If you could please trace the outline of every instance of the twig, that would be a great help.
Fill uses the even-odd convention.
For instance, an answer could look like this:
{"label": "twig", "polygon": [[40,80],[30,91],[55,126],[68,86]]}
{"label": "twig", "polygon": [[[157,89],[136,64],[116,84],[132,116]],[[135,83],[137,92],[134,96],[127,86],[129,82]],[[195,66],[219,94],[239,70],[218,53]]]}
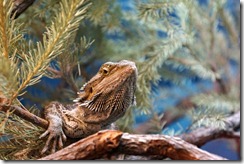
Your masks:
{"label": "twig", "polygon": [[14,19],[18,18],[27,8],[33,4],[35,0],[13,0],[14,6],[11,13],[11,17],[15,16],[14,17]]}
{"label": "twig", "polygon": [[157,155],[169,157],[175,160],[226,160],[225,158],[212,154],[200,149],[193,145],[188,143],[177,137],[173,137],[162,135],[147,135],[133,134],[123,133],[119,131],[113,130],[105,130],[97,133],[70,145],[66,148],[62,149],[55,153],[42,158],[39,160],[63,160],[86,159],[97,159],[107,154],[112,151],[115,153],[120,153],[132,155]]}
{"label": "twig", "polygon": [[8,112],[6,111],[11,110],[13,110],[16,115],[36,125],[44,128],[47,129],[48,125],[48,121],[46,121],[46,120],[39,117],[31,113],[27,110],[25,110],[22,108],[16,105],[9,106],[7,105],[0,105],[0,111]]}
{"label": "twig", "polygon": [[47,66],[47,71],[52,72],[50,73],[54,74],[54,78],[61,78],[62,76],[62,75],[61,71],[59,71],[49,66],[48,68]]}
{"label": "twig", "polygon": [[228,18],[229,18],[227,14],[224,9],[225,8],[221,8],[219,11],[219,14],[222,20],[223,24],[226,28],[229,33],[230,38],[232,42],[232,44],[238,44],[238,33],[236,29],[233,27],[235,27],[232,23]]}
{"label": "twig", "polygon": [[62,78],[71,88],[74,92],[75,93],[76,93],[80,90],[79,89],[76,85],[71,71],[67,71],[67,74],[62,72],[63,71],[59,71],[51,67],[49,67],[46,69],[54,75],[53,77],[56,78]]}
{"label": "twig", "polygon": [[74,92],[75,93],[76,93],[80,90],[79,89],[75,83],[73,76],[71,72],[69,72],[68,75],[63,75],[62,78],[64,79]]}

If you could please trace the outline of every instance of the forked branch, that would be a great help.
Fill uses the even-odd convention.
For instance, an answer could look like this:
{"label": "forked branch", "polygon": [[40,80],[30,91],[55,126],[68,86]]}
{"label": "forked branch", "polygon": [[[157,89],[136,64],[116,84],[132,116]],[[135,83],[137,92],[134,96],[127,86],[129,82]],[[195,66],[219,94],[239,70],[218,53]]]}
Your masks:
{"label": "forked branch", "polygon": [[191,144],[186,142],[178,137],[173,137],[162,135],[147,135],[133,134],[123,133],[119,131],[113,130],[105,130],[97,133],[81,140],[55,153],[42,158],[39,160],[64,160],[87,159],[97,159],[107,154],[112,152],[114,153],[134,155],[158,155],[168,157],[174,160],[226,160],[225,158],[212,154],[206,151],[202,150]]}

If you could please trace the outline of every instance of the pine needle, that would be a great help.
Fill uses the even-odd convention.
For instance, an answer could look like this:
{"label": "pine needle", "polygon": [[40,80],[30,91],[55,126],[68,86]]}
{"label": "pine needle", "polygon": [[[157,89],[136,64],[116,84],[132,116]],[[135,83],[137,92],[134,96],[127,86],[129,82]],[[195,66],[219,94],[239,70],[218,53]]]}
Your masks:
{"label": "pine needle", "polygon": [[60,2],[60,11],[56,11],[56,15],[54,20],[50,27],[48,27],[46,32],[43,37],[43,44],[40,42],[37,43],[37,48],[30,51],[28,55],[24,56],[26,62],[22,64],[21,73],[19,78],[23,80],[22,81],[19,87],[16,91],[11,98],[12,100],[16,98],[27,86],[33,85],[39,82],[41,77],[44,75],[47,68],[52,60],[63,52],[67,45],[63,43],[70,38],[75,31],[77,31],[80,21],[84,18],[88,5],[81,7],[84,3],[84,1],[75,0],[77,1],[70,1],[68,2],[64,0]]}

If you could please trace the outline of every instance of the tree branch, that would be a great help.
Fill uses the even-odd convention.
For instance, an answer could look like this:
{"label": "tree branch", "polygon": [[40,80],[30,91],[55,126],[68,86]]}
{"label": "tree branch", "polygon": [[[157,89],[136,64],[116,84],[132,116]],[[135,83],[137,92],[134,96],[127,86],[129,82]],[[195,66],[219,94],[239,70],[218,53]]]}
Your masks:
{"label": "tree branch", "polygon": [[13,110],[16,115],[36,125],[44,128],[47,129],[48,125],[48,121],[46,121],[46,120],[39,117],[34,114],[30,113],[29,111],[22,108],[16,105],[10,105],[12,106],[4,105],[0,105],[0,111],[4,111],[5,112],[9,110]]}
{"label": "tree branch", "polygon": [[132,155],[157,155],[169,157],[175,160],[226,160],[225,158],[212,154],[200,149],[193,145],[188,143],[177,137],[173,137],[162,135],[147,135],[133,134],[123,133],[119,131],[115,130],[105,130],[97,133],[81,140],[53,154],[47,156],[38,160],[63,160],[86,159],[97,159],[107,154],[112,151],[115,153],[120,153]]}
{"label": "tree branch", "polygon": [[11,17],[15,16],[14,17],[14,19],[18,18],[27,8],[33,4],[35,0],[13,0],[14,5],[11,13]]}
{"label": "tree branch", "polygon": [[202,150],[191,144],[186,142],[183,140],[177,137],[172,137],[164,135],[151,135],[129,134],[123,134],[122,138],[121,139],[121,143],[119,146],[119,152],[121,153],[135,155],[158,155],[168,157],[174,160],[226,160],[225,158],[209,153],[206,151]]}
{"label": "tree branch", "polygon": [[[117,147],[116,152],[118,154],[138,155],[157,156],[161,158],[164,157],[170,157],[171,159],[204,160],[208,160],[213,159],[220,160],[225,159],[218,156],[213,155],[198,148],[190,144],[200,146],[211,140],[221,137],[236,137],[240,136],[233,131],[240,127],[240,110],[238,112],[230,116],[225,119],[226,125],[226,129],[210,128],[201,128],[186,134],[176,137],[172,137],[161,135],[153,135],[125,134],[120,138],[123,132],[115,131],[110,131],[106,134],[107,131],[99,132],[98,133],[81,140],[55,153],[41,159],[66,159],[68,160],[73,158],[78,159],[96,159],[107,153],[109,149],[110,150]],[[48,122],[45,120],[16,105],[9,106],[4,104],[8,101],[0,98],[0,102],[4,105],[0,105],[0,111],[8,112],[8,110],[14,110],[14,114],[18,115],[18,116],[35,124],[44,128],[48,128]],[[116,146],[118,141],[120,146]]]}
{"label": "tree branch", "polygon": [[217,138],[225,137],[232,132],[237,128],[239,128],[240,124],[240,111],[238,111],[238,112],[230,116],[225,119],[226,124],[226,128],[225,129],[213,128],[199,128],[187,134],[180,135],[179,137],[188,142],[198,146],[201,146],[208,142]]}
{"label": "tree branch", "polygon": [[105,154],[106,154],[118,146],[119,144],[120,139],[123,133],[119,131],[113,130],[104,130],[106,131],[101,131],[90,136],[70,145],[65,148],[58,151],[57,152],[47,156],[40,159],[38,160],[66,160],[85,159],[96,159],[100,158]]}

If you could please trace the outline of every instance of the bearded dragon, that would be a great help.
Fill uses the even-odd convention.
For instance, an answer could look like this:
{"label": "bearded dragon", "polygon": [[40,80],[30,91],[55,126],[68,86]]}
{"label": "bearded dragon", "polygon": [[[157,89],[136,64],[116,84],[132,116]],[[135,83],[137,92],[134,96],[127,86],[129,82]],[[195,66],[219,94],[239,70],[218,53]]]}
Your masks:
{"label": "bearded dragon", "polygon": [[97,74],[86,83],[77,94],[79,96],[74,100],[74,104],[64,105],[58,102],[52,102],[45,107],[44,112],[45,118],[49,123],[47,130],[39,137],[42,138],[48,136],[46,143],[42,151],[42,154],[46,152],[50,147],[52,152],[56,152],[57,147],[62,148],[67,136],[71,138],[83,138],[108,127],[112,123],[123,116],[128,108],[135,103],[135,95],[137,75],[137,69],[134,62],[126,60],[123,60],[119,62],[108,62],[102,65]]}

